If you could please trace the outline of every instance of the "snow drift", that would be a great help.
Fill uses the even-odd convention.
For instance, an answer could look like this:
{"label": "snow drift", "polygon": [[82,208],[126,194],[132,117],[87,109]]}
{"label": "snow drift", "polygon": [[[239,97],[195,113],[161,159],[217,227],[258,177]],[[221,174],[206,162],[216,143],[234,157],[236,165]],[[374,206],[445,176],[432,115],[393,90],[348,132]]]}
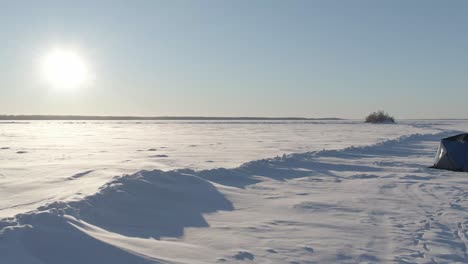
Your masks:
{"label": "snow drift", "polygon": [[233,210],[233,206],[211,183],[198,177],[178,172],[148,171],[142,171],[132,175],[128,175],[115,179],[101,188],[98,193],[87,197],[83,200],[71,202],[55,202],[39,208],[33,212],[18,215],[13,218],[4,219],[0,224],[1,235],[2,239],[0,245],[0,263],[146,263],[150,261],[99,241],[85,234],[76,228],[86,223],[124,236],[145,238],[178,237],[182,236],[185,227],[209,227],[202,214],[214,212],[218,210]]}
{"label": "snow drift", "polygon": [[[250,162],[232,170],[223,168],[197,171],[188,169],[169,171],[141,171],[135,174],[115,178],[94,194],[76,201],[50,203],[34,211],[0,220],[0,263],[56,264],[64,263],[193,263],[250,261],[261,262],[262,258],[278,264],[295,258],[298,264],[314,258],[317,262],[386,262],[391,260],[398,263],[427,261],[432,258],[440,263],[463,262],[467,260],[465,225],[466,214],[456,213],[464,208],[462,198],[451,198],[446,218],[437,221],[436,208],[428,208],[423,197],[428,188],[440,204],[448,197],[468,197],[453,186],[462,184],[458,177],[446,183],[437,182],[429,187],[428,183],[440,174],[427,168],[430,164],[424,164],[434,156],[434,145],[449,132],[435,134],[418,134],[406,136],[365,147],[352,147],[341,150],[323,151],[289,155]],[[144,247],[146,241],[161,242],[171,238],[182,242],[187,228],[200,228],[207,231],[204,235],[194,235],[197,241],[192,243],[209,243],[214,248],[224,243],[232,255],[211,259],[203,252],[204,259],[181,258],[185,254],[195,254],[199,249],[188,249],[186,244],[157,244],[174,252],[157,252]],[[235,244],[256,248],[261,243],[275,245],[284,240],[289,240],[281,249],[261,248],[265,253],[246,251],[245,246],[237,250],[228,245]],[[294,245],[295,241],[303,236],[307,239],[318,239],[313,248],[308,245],[300,245],[300,250],[286,248]],[[231,216],[223,214],[216,229],[211,226],[206,216],[222,212],[232,212]],[[368,236],[371,240],[354,251],[350,241],[365,242]],[[458,227],[457,235],[452,242],[445,231]],[[230,229],[243,222],[250,223],[255,226],[240,226],[235,232]],[[378,234],[382,224],[385,228],[385,238]],[[134,243],[144,248],[124,246]],[[384,249],[378,246],[380,242],[385,242]],[[433,240],[420,234],[432,235]],[[422,227],[416,223],[424,220]],[[364,199],[372,199],[368,205]],[[410,207],[402,209],[406,202]],[[294,220],[280,220],[288,217]],[[180,252],[173,248],[180,246]],[[453,176],[446,173],[444,177]]]}

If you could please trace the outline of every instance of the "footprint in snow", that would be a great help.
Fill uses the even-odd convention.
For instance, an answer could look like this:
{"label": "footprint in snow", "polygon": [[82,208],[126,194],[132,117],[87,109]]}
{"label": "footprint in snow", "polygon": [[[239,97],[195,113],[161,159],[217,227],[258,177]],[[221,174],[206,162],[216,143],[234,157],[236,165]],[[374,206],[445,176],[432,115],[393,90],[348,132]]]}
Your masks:
{"label": "footprint in snow", "polygon": [[411,180],[429,180],[434,179],[434,177],[428,176],[422,176],[410,175],[406,175],[408,176],[400,177],[400,179]]}
{"label": "footprint in snow", "polygon": [[155,158],[165,158],[169,156],[167,155],[162,154],[158,155],[154,155],[148,157]]}
{"label": "footprint in snow", "polygon": [[304,250],[310,253],[314,253],[314,249],[311,247],[306,246],[302,248],[304,249]]}
{"label": "footprint in snow", "polygon": [[251,253],[246,251],[240,251],[235,255],[232,257],[238,260],[252,260],[256,257]]}
{"label": "footprint in snow", "polygon": [[72,180],[80,178],[94,171],[95,170],[90,170],[86,171],[79,173],[76,174],[67,178],[67,180]]}
{"label": "footprint in snow", "polygon": [[359,175],[354,175],[349,178],[354,179],[372,179],[379,178],[379,177],[375,175],[363,174],[357,174]]}

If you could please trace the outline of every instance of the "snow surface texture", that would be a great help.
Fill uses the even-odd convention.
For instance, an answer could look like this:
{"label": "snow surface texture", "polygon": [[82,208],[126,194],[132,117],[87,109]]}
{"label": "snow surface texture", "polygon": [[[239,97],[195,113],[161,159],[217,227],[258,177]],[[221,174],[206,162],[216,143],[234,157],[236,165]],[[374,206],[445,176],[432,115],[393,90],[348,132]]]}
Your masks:
{"label": "snow surface texture", "polygon": [[[249,162],[235,168],[158,170],[145,170],[121,177],[115,177],[101,187],[97,192],[78,199],[56,200],[31,211],[0,220],[0,263],[56,264],[63,263],[468,263],[468,211],[467,174],[430,169],[440,138],[451,135],[468,126],[459,120],[453,123],[415,122],[410,126],[414,129],[421,129],[427,132],[408,135],[365,146],[285,155],[280,157]],[[85,178],[92,172],[84,170],[78,174],[73,174],[67,182]],[[389,131],[397,127],[384,125]],[[362,134],[363,139],[371,136]]]}
{"label": "snow surface texture", "polygon": [[117,175],[132,174],[142,170],[171,170],[181,168],[200,169],[223,168],[233,168],[250,161],[292,153],[368,145],[387,139],[393,139],[405,134],[435,132],[434,127],[419,127],[412,124],[400,124],[393,126],[379,126],[364,124],[360,121],[318,122],[232,122],[186,122],[154,122],[116,121],[98,122],[35,121],[31,122],[0,122],[0,191],[2,195],[0,202],[0,218],[7,217],[33,210],[44,204],[56,201],[77,200],[96,192],[98,188]]}

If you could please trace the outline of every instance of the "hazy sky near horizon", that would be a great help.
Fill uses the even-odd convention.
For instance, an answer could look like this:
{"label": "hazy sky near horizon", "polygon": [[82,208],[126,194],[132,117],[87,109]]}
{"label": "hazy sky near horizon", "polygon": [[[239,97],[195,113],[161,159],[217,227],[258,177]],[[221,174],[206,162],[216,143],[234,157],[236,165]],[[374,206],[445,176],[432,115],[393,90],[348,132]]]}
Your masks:
{"label": "hazy sky near horizon", "polygon": [[[174,115],[233,116],[288,116],[360,118],[369,112],[384,109],[399,118],[468,118],[468,1],[449,1],[374,1],[370,0],[340,1],[155,1],[0,1],[0,114],[144,115],[149,116]],[[38,60],[55,48],[72,49],[78,53],[93,76],[92,81],[74,89],[56,89],[41,80]]]}

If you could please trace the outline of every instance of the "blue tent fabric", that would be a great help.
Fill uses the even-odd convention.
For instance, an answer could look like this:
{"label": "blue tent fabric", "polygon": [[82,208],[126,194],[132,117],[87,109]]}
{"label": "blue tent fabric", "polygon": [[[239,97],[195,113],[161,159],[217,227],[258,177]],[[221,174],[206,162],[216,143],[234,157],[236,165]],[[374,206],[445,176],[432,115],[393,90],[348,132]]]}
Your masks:
{"label": "blue tent fabric", "polygon": [[434,168],[450,170],[457,171],[468,171],[468,133],[465,133],[453,136],[442,139],[439,146],[433,167]]}

